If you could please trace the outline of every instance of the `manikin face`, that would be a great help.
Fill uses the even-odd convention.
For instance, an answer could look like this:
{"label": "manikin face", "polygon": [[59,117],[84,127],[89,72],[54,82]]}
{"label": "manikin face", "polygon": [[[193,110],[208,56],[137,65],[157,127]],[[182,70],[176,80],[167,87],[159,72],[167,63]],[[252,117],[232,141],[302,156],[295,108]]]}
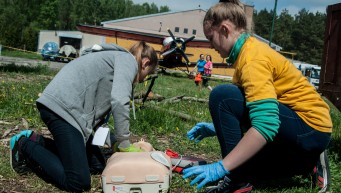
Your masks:
{"label": "manikin face", "polygon": [[229,56],[229,54],[231,47],[229,44],[228,39],[228,34],[227,30],[224,25],[216,26],[214,27],[209,24],[205,24],[207,25],[204,25],[204,33],[206,37],[210,42],[213,48],[219,53],[222,58],[225,58]]}

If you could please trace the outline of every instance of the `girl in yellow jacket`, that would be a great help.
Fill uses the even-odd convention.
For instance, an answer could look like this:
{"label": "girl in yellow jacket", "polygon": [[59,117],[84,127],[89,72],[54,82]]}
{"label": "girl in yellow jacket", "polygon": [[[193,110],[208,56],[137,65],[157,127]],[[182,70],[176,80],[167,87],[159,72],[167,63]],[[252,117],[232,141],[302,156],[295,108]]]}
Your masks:
{"label": "girl in yellow jacket", "polygon": [[213,182],[224,178],[223,183],[207,192],[251,192],[252,186],[249,182],[293,176],[312,172],[314,168],[322,181],[321,188],[326,188],[329,182],[324,179],[319,162],[320,157],[327,147],[330,141],[332,129],[332,124],[328,106],[314,88],[291,62],[264,43],[251,36],[246,30],[246,17],[239,0],[231,0],[227,2],[221,2],[211,7],[206,14],[203,23],[204,32],[206,37],[223,58],[228,58],[228,63],[232,63],[235,69],[233,80],[233,85],[220,85],[212,90],[209,100],[209,107],[213,123],[199,123],[188,132],[188,138],[198,142],[206,136],[217,136],[221,148],[222,160],[211,164],[192,167],[184,170],[184,179],[194,175],[191,185],[197,184],[199,189],[209,182]]}

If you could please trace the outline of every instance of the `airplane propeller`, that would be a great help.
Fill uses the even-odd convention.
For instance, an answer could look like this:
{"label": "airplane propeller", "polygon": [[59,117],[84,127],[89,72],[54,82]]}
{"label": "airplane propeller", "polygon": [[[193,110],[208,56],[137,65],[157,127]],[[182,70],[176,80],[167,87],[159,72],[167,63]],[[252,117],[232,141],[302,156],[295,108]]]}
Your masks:
{"label": "airplane propeller", "polygon": [[186,44],[191,41],[196,37],[194,36],[193,36],[185,40],[185,41],[179,38],[177,40],[169,28],[167,30],[171,37],[173,41],[171,45],[171,48],[162,54],[161,53],[162,57],[163,57],[176,52],[176,53],[180,53],[185,60],[186,62],[187,71],[189,72],[188,67],[188,65],[190,62],[186,54],[185,55]]}
{"label": "airplane propeller", "polygon": [[175,43],[176,41],[175,37],[169,28],[167,30],[172,38]]}

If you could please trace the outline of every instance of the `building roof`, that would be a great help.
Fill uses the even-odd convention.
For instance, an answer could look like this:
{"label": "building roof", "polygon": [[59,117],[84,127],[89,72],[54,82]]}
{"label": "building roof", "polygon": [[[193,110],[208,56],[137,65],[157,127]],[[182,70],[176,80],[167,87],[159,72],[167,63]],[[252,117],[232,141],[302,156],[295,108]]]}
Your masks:
{"label": "building roof", "polygon": [[181,11],[160,13],[121,19],[101,22],[103,27],[119,29],[124,30],[137,31],[165,36],[169,36],[167,30],[170,29],[176,37],[188,38],[195,35],[197,40],[206,40],[202,28],[202,22],[207,11],[200,9],[195,9],[193,10]]}
{"label": "building roof", "polygon": [[112,20],[101,22],[101,26],[102,25],[109,23],[123,22],[131,20],[147,18],[152,17],[167,15],[170,15],[180,13],[187,12],[191,12],[195,10],[203,11],[206,12],[205,10],[201,9],[195,9],[193,10],[177,11],[173,11],[158,13],[145,15],[132,17],[120,19],[114,20]]}
{"label": "building roof", "polygon": [[[195,35],[195,39],[186,44],[186,54],[189,54],[188,58],[193,64],[197,60],[200,54],[210,55],[214,58],[214,62],[218,65],[224,63],[224,59],[215,50],[211,48],[211,43],[206,38],[203,31],[202,22],[206,14],[206,11],[201,9],[196,9],[192,10],[160,13],[114,20],[101,22],[102,26],[78,25],[77,28],[84,33],[100,35],[107,37],[106,42],[110,42],[128,46],[132,43],[129,41],[140,41],[142,40],[154,44],[156,50],[159,50],[165,37],[169,37],[170,35],[167,30],[170,29],[176,38],[177,37],[187,39]],[[243,8],[248,11],[248,22],[252,23],[252,19],[253,7],[247,6]],[[255,34],[252,34],[258,39],[269,44],[269,41]],[[281,49],[281,47],[271,42],[271,46],[276,50]],[[248,31],[251,31],[251,25],[250,23]]]}
{"label": "building roof", "polygon": [[[156,35],[158,36],[169,37],[169,32],[168,34],[167,29],[169,29],[173,32],[174,36],[184,38],[189,38],[195,34],[195,41],[207,41],[202,28],[202,22],[206,13],[206,11],[202,9],[192,9],[194,10],[177,11],[173,11],[154,14],[126,18],[101,22],[102,26],[106,28],[111,28],[117,30],[125,31],[129,31],[137,33],[150,34]],[[248,31],[252,31],[252,22],[253,6],[244,5],[244,9],[246,13],[248,24]],[[269,44],[269,41],[262,37],[256,34],[252,34],[259,40]],[[272,42],[271,45],[272,48],[278,51],[282,50],[282,47]]]}

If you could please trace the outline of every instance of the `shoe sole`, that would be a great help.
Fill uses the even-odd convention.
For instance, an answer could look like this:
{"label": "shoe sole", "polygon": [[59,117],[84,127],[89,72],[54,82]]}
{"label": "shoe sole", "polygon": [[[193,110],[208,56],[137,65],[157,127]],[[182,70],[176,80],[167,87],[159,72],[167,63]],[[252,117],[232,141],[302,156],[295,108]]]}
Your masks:
{"label": "shoe sole", "polygon": [[[15,141],[17,140],[13,138],[11,138],[10,141],[10,164],[11,168],[15,173],[16,171],[13,166],[13,150],[18,148],[16,147],[17,145]],[[12,148],[12,143],[14,143],[13,147]]]}
{"label": "shoe sole", "polygon": [[[30,172],[30,169],[25,166],[17,166],[17,169],[18,170],[14,169],[13,163],[13,159],[16,159],[13,156],[13,150],[16,149],[16,150],[18,149],[18,145],[17,142],[19,142],[15,139],[11,138],[10,143],[10,163],[11,169],[15,172],[19,174],[24,175]],[[12,149],[12,145],[14,143],[13,147]]]}
{"label": "shoe sole", "polygon": [[[12,170],[17,173],[23,175],[28,173],[30,171],[28,171],[23,168],[20,168],[19,165],[16,171],[14,168],[13,163],[13,159],[15,159],[13,156],[13,151],[10,147],[10,165]],[[18,145],[16,143],[13,148],[14,149],[18,147],[14,147]]]}
{"label": "shoe sole", "polygon": [[10,163],[11,169],[15,172],[16,172],[13,167],[13,163],[12,165],[13,161],[12,163],[13,157],[12,159],[13,156],[12,155],[13,153],[11,147],[10,149]]}
{"label": "shoe sole", "polygon": [[247,184],[246,187],[243,187],[239,189],[234,191],[233,193],[251,193],[253,189],[253,186],[251,184]]}
{"label": "shoe sole", "polygon": [[323,181],[324,187],[317,193],[325,193],[329,191],[331,182],[330,176],[330,172],[328,156],[327,155],[327,150],[326,150],[320,154],[320,160],[322,167],[323,177]]}

